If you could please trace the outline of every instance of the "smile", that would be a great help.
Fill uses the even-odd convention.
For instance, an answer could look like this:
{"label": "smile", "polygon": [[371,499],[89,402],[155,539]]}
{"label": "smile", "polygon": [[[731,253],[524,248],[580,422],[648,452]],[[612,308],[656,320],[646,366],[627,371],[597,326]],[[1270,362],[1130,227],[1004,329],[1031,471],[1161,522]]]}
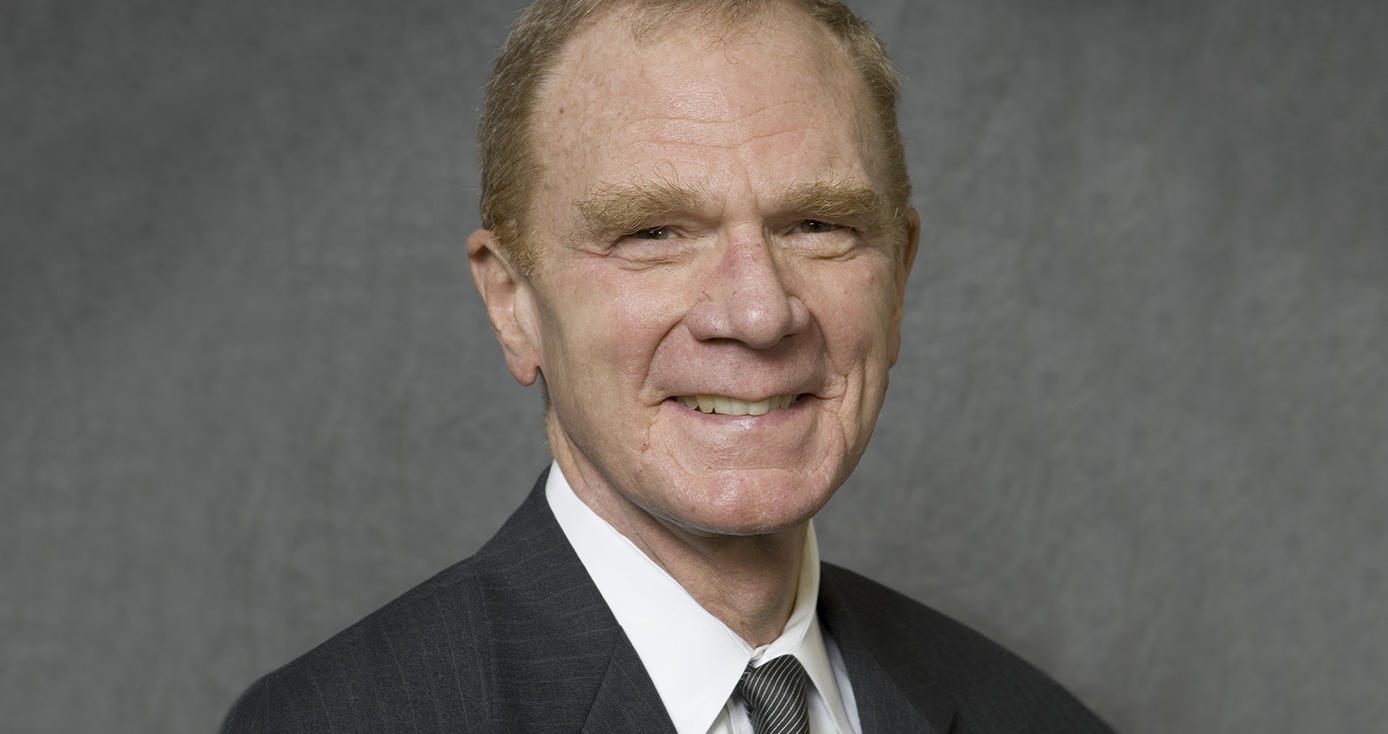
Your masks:
{"label": "smile", "polygon": [[795,401],[796,395],[788,394],[775,396],[759,401],[753,402],[725,396],[711,395],[703,395],[683,396],[678,398],[686,407],[708,414],[719,414],[739,416],[759,416],[774,410],[787,408]]}

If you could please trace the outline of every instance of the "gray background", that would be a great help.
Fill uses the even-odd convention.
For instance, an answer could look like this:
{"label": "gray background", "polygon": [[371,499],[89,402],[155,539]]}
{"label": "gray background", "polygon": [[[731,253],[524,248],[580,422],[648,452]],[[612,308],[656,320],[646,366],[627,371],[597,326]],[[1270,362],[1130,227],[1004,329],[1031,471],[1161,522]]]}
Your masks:
{"label": "gray background", "polygon": [[[1124,732],[1388,732],[1388,151],[1387,4],[1380,2],[881,0],[863,3],[907,76],[904,124],[926,234],[908,297],[903,353],[870,455],[818,522],[825,556],[871,575],[972,624],[1049,670]],[[546,460],[538,395],[510,381],[466,271],[463,240],[477,222],[473,125],[489,60],[519,2],[129,2],[9,0],[0,12],[0,729],[18,732],[210,732],[243,686],[479,546],[519,502]]]}

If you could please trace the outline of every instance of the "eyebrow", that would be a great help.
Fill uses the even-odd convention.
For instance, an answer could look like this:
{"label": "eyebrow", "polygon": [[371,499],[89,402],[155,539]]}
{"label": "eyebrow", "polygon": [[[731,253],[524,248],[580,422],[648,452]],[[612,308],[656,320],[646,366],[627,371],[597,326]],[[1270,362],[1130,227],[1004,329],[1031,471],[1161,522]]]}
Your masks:
{"label": "eyebrow", "polygon": [[793,184],[784,189],[780,197],[781,207],[786,211],[812,218],[820,217],[834,221],[858,222],[867,230],[876,231],[886,228],[892,218],[887,215],[886,199],[867,186],[850,180],[818,180]]}
{"label": "eyebrow", "polygon": [[696,189],[664,181],[637,180],[623,183],[600,185],[588,199],[572,202],[584,219],[583,235],[601,236],[634,231],[654,218],[675,212],[693,209],[701,197],[701,192]]}
{"label": "eyebrow", "polygon": [[[575,235],[599,237],[632,232],[664,215],[693,210],[704,196],[702,188],[665,181],[638,180],[598,186],[589,198],[573,202],[584,220]],[[777,197],[777,210],[806,218],[858,223],[867,231],[880,231],[891,228],[893,217],[888,213],[885,198],[861,183],[840,179],[822,179],[789,184]]]}

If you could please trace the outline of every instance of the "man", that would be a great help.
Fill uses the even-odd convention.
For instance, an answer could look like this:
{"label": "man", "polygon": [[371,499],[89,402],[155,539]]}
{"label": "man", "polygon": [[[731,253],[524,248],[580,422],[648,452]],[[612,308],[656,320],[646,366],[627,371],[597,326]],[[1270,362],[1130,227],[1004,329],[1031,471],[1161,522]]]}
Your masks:
{"label": "man", "polygon": [[255,685],[234,708],[224,729],[231,732],[477,731],[790,732],[1108,731],[1087,710],[1045,676],[958,624],[850,572],[820,564],[810,521],[851,473],[867,445],[898,350],[903,297],[919,234],[895,120],[896,79],[875,38],[857,18],[832,0],[724,1],[540,0],[519,21],[499,55],[482,123],[484,227],[467,243],[472,270],[513,376],[526,386],[542,378],[547,392],[547,432],[555,461],[524,505],[478,555],[458,564]]}

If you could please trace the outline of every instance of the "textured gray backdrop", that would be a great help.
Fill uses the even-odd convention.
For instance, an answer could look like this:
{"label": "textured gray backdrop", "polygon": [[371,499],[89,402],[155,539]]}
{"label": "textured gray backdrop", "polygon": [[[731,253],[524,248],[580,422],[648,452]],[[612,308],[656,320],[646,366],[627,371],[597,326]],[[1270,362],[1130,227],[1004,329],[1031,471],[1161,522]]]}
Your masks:
{"label": "textured gray backdrop", "polygon": [[[818,522],[825,554],[970,622],[1050,671],[1124,732],[1388,732],[1388,71],[1388,3],[1345,1],[883,0],[859,3],[880,29],[907,77],[904,123],[926,233],[908,298],[904,349],[870,455]],[[0,12],[0,730],[19,732],[210,732],[243,686],[480,545],[519,501],[546,460],[538,395],[511,383],[467,274],[463,241],[477,221],[472,129],[489,60],[519,2],[7,0]]]}

